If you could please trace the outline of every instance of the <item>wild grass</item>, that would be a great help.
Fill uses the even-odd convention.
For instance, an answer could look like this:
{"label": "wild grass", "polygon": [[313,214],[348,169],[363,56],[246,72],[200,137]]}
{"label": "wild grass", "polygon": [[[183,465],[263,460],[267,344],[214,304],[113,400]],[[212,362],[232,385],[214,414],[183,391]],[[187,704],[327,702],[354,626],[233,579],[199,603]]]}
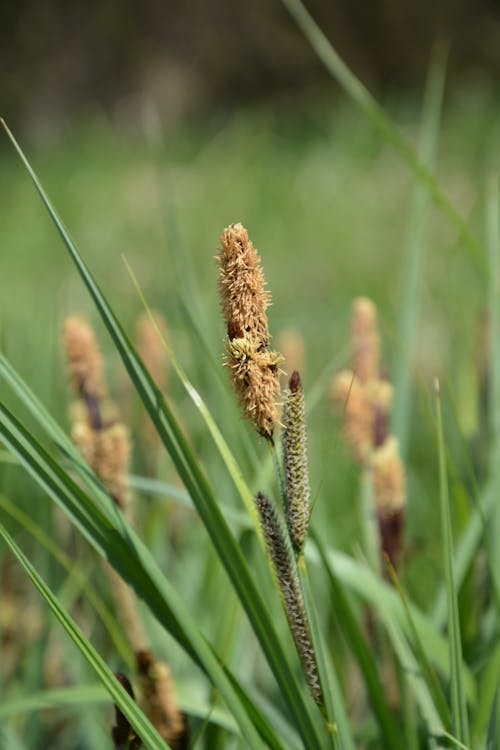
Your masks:
{"label": "wild grass", "polygon": [[[496,748],[497,689],[500,669],[498,558],[495,531],[498,527],[498,187],[500,113],[486,91],[442,103],[446,62],[439,51],[432,61],[422,111],[415,102],[376,103],[347,75],[339,79],[364,116],[347,106],[305,101],[303,114],[248,112],[158,141],[114,139],[103,120],[70,135],[64,147],[17,150],[22,162],[2,153],[2,257],[7,259],[2,288],[0,523],[2,586],[2,743],[8,748],[111,748],[112,704],[117,704],[148,748],[166,745],[111,673],[124,672],[134,682],[134,664],[98,560],[103,556],[136,591],[153,648],[169,665],[191,729],[191,748]],[[312,516],[303,560],[298,555],[298,581],[316,655],[326,705],[318,709],[306,686],[252,499],[261,490],[280,508],[280,487],[269,446],[241,418],[221,362],[225,332],[219,310],[215,256],[223,226],[242,220],[260,251],[274,303],[268,314],[273,335],[291,326],[302,334],[306,353],[302,375],[307,410]],[[394,426],[407,467],[407,515],[402,564],[390,577],[362,541],[372,502],[367,488],[360,514],[360,474],[344,444],[329,396],[331,376],[348,363],[348,317],[353,297],[371,296],[379,310],[384,363],[395,386]],[[70,399],[59,343],[64,316],[82,312],[92,319],[104,352],[108,380],[134,434],[132,481],[137,512],[135,528],[125,519],[70,442],[66,409]],[[141,295],[167,318],[165,360],[171,368],[164,394],[156,387],[133,343],[135,319],[144,311]],[[163,446],[153,462],[142,429],[147,411]],[[335,74],[339,63],[308,19],[301,20]],[[432,383],[436,375],[442,383],[437,407]],[[37,190],[52,220],[40,210]]]}

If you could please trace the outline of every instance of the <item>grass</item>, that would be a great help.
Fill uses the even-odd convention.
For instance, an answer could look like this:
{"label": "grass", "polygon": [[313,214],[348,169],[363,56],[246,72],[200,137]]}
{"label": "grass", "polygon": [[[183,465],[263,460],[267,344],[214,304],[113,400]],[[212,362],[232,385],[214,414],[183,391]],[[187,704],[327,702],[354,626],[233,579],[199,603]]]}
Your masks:
{"label": "grass", "polygon": [[[495,539],[485,536],[496,485],[498,346],[492,334],[491,358],[482,370],[477,354],[487,314],[497,331],[498,189],[492,176],[499,168],[500,111],[488,91],[460,93],[445,101],[439,126],[443,62],[431,69],[423,112],[414,100],[387,101],[380,110],[373,100],[354,96],[349,77],[343,83],[366,117],[347,104],[303,100],[301,111],[243,111],[166,134],[163,144],[115,133],[102,118],[74,127],[56,147],[22,144],[50,199],[51,223],[13,152],[2,138],[0,195],[3,274],[1,318],[2,448],[0,455],[0,530],[6,543],[0,550],[5,618],[1,682],[4,741],[17,748],[110,748],[111,702],[119,704],[148,747],[165,747],[140,711],[113,680],[111,671],[131,671],[107,588],[96,560],[104,555],[135,588],[154,648],[169,661],[196,747],[396,748],[404,736],[411,747],[495,747],[500,654]],[[220,363],[224,332],[218,308],[214,257],[222,227],[240,219],[247,227],[261,255],[274,302],[269,319],[273,334],[291,326],[302,332],[306,347],[305,380],[314,513],[302,580],[329,711],[337,726],[327,726],[307,692],[250,501],[257,489],[279,497],[270,453],[241,419]],[[342,441],[328,397],[331,374],[346,362],[350,300],[361,293],[374,299],[380,311],[384,364],[396,374],[398,432],[404,436],[409,491],[405,563],[398,590],[364,559],[358,508],[359,476]],[[115,399],[128,411],[135,441],[134,472],[138,512],[137,533],[122,519],[66,437],[68,392],[59,344],[62,319],[74,311],[88,314],[97,329]],[[136,287],[168,320],[171,369],[166,402],[161,398],[130,341],[142,303]],[[144,408],[150,413],[164,446],[157,477],[150,477],[140,430]],[[439,131],[435,178],[424,170],[394,136],[392,122],[401,122],[404,144],[418,142],[426,171],[431,170]],[[433,376],[440,377],[442,405],[438,450],[432,388]],[[377,648],[367,641],[367,609],[377,624]],[[46,601],[45,607],[26,584],[16,559]],[[29,606],[36,627],[30,632],[19,618]],[[485,416],[480,397],[491,388],[492,413]],[[78,648],[62,635],[50,607]],[[476,498],[484,498],[484,518],[476,512]],[[99,681],[110,693],[106,710]],[[405,704],[394,706],[393,685]]]}

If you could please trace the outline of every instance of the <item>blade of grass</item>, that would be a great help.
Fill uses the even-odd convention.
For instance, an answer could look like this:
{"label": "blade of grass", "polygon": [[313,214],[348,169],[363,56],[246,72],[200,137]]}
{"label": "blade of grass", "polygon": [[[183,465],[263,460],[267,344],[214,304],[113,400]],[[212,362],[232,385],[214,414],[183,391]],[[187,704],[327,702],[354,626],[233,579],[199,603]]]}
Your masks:
{"label": "blade of grass", "polygon": [[[407,231],[402,266],[404,274],[401,311],[399,316],[398,355],[394,372],[394,381],[395,394],[392,412],[392,422],[394,434],[398,437],[402,458],[406,458],[411,419],[411,404],[410,400],[412,356],[416,340],[419,312],[420,289],[429,214],[430,196],[427,184],[419,181],[415,184]],[[430,171],[434,169],[445,78],[447,51],[442,44],[437,44],[433,49],[425,91],[418,147],[419,158]]]}
{"label": "blade of grass", "polygon": [[56,617],[94,671],[108,692],[113,702],[117,705],[141,738],[145,746],[151,750],[165,750],[168,746],[161,738],[156,730],[134,701],[122,687],[112,672],[70,616],[60,604],[55,596],[17,545],[6,529],[0,523],[0,535]]}
{"label": "blade of grass", "polygon": [[457,210],[441,187],[433,174],[417,155],[415,151],[400,130],[368,90],[345,64],[305,7],[301,0],[282,0],[300,29],[327,70],[383,137],[395,150],[421,183],[426,185],[432,199],[455,230],[477,266],[482,272],[486,271],[485,264],[480,244],[470,230],[465,220]]}
{"label": "blade of grass", "polygon": [[[5,443],[18,457],[35,480],[70,516],[81,532],[98,552],[107,559],[145,602],[161,624],[165,627],[218,687],[250,747],[261,748],[261,743],[254,727],[212,649],[201,634],[179,597],[159,570],[149,551],[112,502],[104,493],[99,508],[90,498],[48,454],[11,414],[0,403],[0,431]],[[95,492],[100,491],[96,485]]]}
{"label": "blade of grass", "polygon": [[392,581],[395,588],[399,595],[407,616],[408,624],[411,635],[411,641],[421,673],[426,683],[433,700],[436,708],[445,727],[450,727],[451,723],[450,713],[447,702],[435,673],[429,661],[413,619],[411,610],[409,606],[406,594],[402,586],[395,570],[387,556],[386,563]]}
{"label": "blade of grass", "polygon": [[[378,578],[366,564],[358,562],[344,553],[325,547],[324,553],[327,566],[343,585],[374,607],[380,617],[395,623],[404,635],[411,639],[406,613],[397,593],[382,579]],[[426,652],[430,661],[434,664],[440,674],[448,674],[450,667],[448,642],[435,628],[429,619],[413,603],[408,602],[420,639],[426,646]],[[474,701],[476,696],[475,679],[464,664],[464,677],[466,693],[470,701]],[[314,544],[309,544],[306,550],[309,562],[317,564],[322,560]]]}
{"label": "blade of grass", "polygon": [[311,529],[310,534],[318,550],[322,563],[322,567],[326,571],[330,585],[330,589],[334,614],[350,647],[350,651],[358,663],[362,672],[371,703],[379,724],[383,746],[387,750],[400,750],[400,736],[399,731],[385,699],[383,686],[380,680],[376,663],[372,653],[368,647],[345,591],[335,575],[332,566],[328,564],[323,545],[318,535]]}
{"label": "blade of grass", "polygon": [[444,563],[448,605],[450,661],[451,704],[451,710],[453,733],[459,741],[465,744],[469,744],[469,730],[465,692],[463,682],[463,663],[457,595],[457,590],[455,585],[453,561],[453,543],[447,477],[439,382],[435,381],[437,419],[437,437],[439,461],[440,497]]}
{"label": "blade of grass", "polygon": [[179,474],[189,492],[219,556],[245,610],[273,673],[279,685],[292,717],[306,744],[312,748],[321,748],[322,742],[315,705],[298,681],[241,551],[237,541],[231,533],[222,515],[209,485],[194,454],[184,436],[175,418],[125,333],[76,248],[23,152],[6,124],[2,122],[11,142],[28,172],[101,316],[129,374],[153,422],[162,441],[172,458]]}
{"label": "blade of grass", "polygon": [[499,691],[497,686],[492,704],[488,732],[486,747],[486,750],[498,750],[498,708],[499,700],[498,702]]}
{"label": "blade of grass", "polygon": [[14,519],[43,547],[51,554],[68,573],[70,577],[75,579],[90,604],[94,607],[118,652],[128,667],[133,668],[135,661],[132,652],[128,643],[111,612],[88,580],[87,574],[82,572],[76,563],[64,553],[61,549],[30,516],[20,509],[0,492],[0,509]]}

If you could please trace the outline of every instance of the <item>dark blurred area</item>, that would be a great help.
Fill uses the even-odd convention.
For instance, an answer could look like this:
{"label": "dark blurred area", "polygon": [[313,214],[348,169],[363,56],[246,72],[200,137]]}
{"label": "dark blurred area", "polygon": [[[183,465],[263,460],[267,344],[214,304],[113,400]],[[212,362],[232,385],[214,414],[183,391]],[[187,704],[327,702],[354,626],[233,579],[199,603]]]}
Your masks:
{"label": "dark blurred area", "polygon": [[[107,114],[131,116],[144,98],[153,101],[163,117],[171,121],[197,115],[215,107],[288,98],[291,93],[316,91],[331,81],[280,0],[256,0],[246,3],[234,3],[229,0],[188,0],[182,2],[143,0],[89,2],[82,0],[67,2],[31,0],[4,0],[0,5],[1,106],[3,115],[18,127],[56,126],[69,118],[101,107]],[[421,88],[432,44],[444,37],[450,44],[449,76],[452,84],[465,78],[495,80],[500,74],[500,5],[498,0],[421,0],[417,2],[394,0],[309,0],[306,5],[338,51],[361,79],[376,91]]]}

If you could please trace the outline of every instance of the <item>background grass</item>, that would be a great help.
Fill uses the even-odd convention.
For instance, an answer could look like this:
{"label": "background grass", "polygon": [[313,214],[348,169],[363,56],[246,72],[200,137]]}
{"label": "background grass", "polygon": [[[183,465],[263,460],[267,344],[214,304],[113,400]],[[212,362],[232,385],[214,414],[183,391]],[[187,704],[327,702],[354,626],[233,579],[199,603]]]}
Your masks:
{"label": "background grass", "polygon": [[[215,255],[221,230],[234,220],[244,223],[260,252],[274,301],[269,324],[275,337],[285,328],[297,328],[304,337],[307,353],[303,382],[319,394],[309,419],[312,489],[316,504],[315,521],[329,545],[352,553],[360,543],[357,513],[358,476],[340,436],[328,397],[329,374],[347,361],[348,325],[352,297],[367,294],[379,305],[384,363],[390,373],[401,349],[398,334],[404,272],[403,250],[415,180],[398,158],[351,106],[305,100],[300,111],[238,111],[167,134],[124,135],[99,119],[79,125],[56,145],[23,145],[53,201],[126,329],[131,332],[142,307],[120,256],[126,255],[151,303],[167,317],[173,349],[225,434],[252,488],[261,487],[268,454],[240,418],[220,363],[224,332],[218,308]],[[481,484],[486,472],[485,433],[481,419],[479,354],[487,310],[488,278],[462,247],[443,218],[432,210],[425,250],[417,346],[412,356],[414,406],[408,453],[408,550],[404,584],[414,601],[428,611],[443,580],[439,522],[439,489],[431,381],[438,374],[442,383],[445,439],[449,455],[451,509],[456,533],[464,527],[470,515],[470,465]],[[67,313],[85,312],[95,323],[105,355],[111,390],[132,421],[136,446],[134,472],[146,473],[139,432],[141,412],[115,351],[30,183],[3,139],[0,166],[1,246],[2,268],[1,333],[4,352],[56,419],[67,427],[66,406],[69,396],[59,343],[62,320]],[[145,541],[209,639],[224,647],[241,675],[252,674],[260,687],[270,685],[270,676],[228,587],[196,516],[184,507],[144,493],[138,496],[139,520]],[[471,90],[446,101],[438,147],[437,176],[478,237],[484,241],[484,205],[487,180],[500,167],[500,112],[492,92]],[[64,641],[30,589],[20,591],[20,600],[33,611],[34,632],[26,636],[29,649],[13,675],[6,668],[2,687],[9,700],[41,690],[52,662],[76,685],[91,681],[86,667]],[[12,724],[27,747],[105,747],[110,717],[86,702],[84,710],[22,713]],[[66,528],[43,495],[15,464],[0,464],[1,489],[53,536],[66,535],[66,543],[104,599],[108,596],[92,552]],[[120,664],[97,619],[85,605],[78,583],[66,576],[43,547],[10,522],[27,555],[116,669]],[[181,386],[172,373],[167,393],[224,507],[238,508],[232,485],[221,469],[221,459]],[[182,699],[207,703],[208,685],[178,647],[152,620],[152,636],[172,666]],[[472,598],[472,575],[460,597],[464,657],[473,670],[482,671],[486,657],[478,640],[486,627]],[[416,137],[421,103],[399,99],[385,103],[413,142]],[[161,459],[160,478],[172,484],[178,480],[168,458]],[[17,575],[3,547],[1,557],[3,581]],[[323,621],[330,645],[339,641],[336,624]],[[341,675],[350,705],[354,689],[346,672]],[[312,575],[315,592],[319,597],[326,581]]]}

